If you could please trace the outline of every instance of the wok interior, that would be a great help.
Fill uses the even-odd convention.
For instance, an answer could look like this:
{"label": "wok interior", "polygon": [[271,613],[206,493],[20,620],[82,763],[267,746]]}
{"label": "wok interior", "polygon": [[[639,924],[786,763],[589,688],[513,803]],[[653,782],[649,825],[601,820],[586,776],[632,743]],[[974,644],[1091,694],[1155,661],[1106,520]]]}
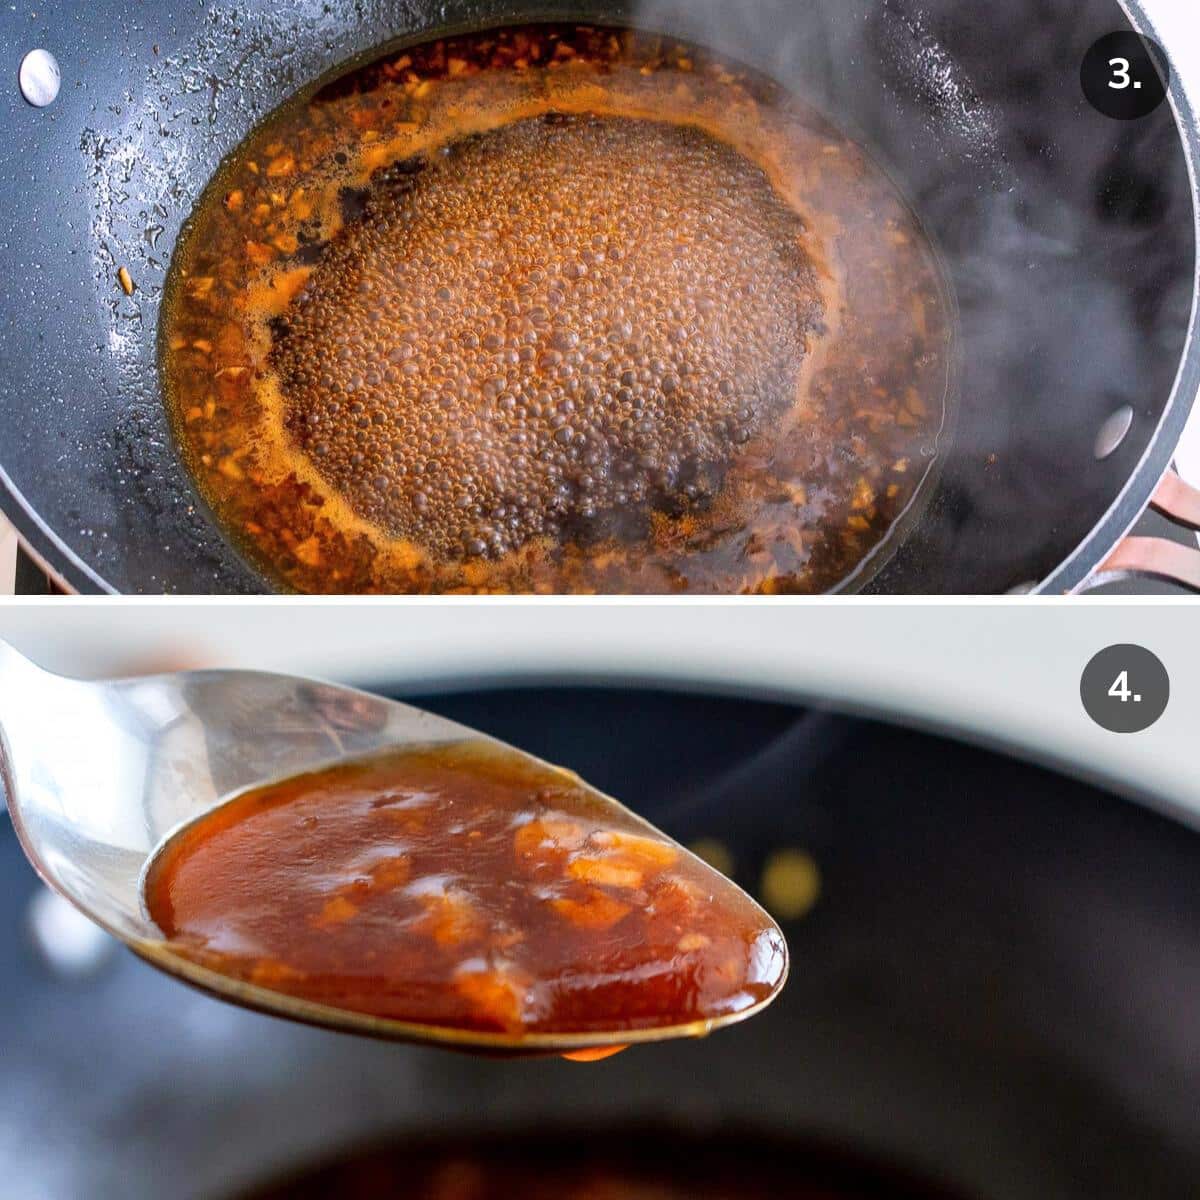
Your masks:
{"label": "wok interior", "polygon": [[[1187,161],[1170,104],[1140,123],[1110,122],[1085,105],[1076,66],[1097,36],[1129,23],[1116,0],[1047,5],[1023,0],[970,13],[954,0],[824,0],[801,7],[773,0],[744,5],[649,0],[635,4],[376,4],[354,17],[300,0],[203,9],[167,4],[149,13],[123,0],[101,0],[86,13],[87,26],[112,31],[103,70],[81,71],[66,52],[65,72],[82,76],[52,114],[13,106],[5,147],[12,291],[21,318],[5,324],[0,350],[13,367],[0,391],[0,420],[25,434],[3,460],[22,533],[75,586],[123,590],[256,591],[266,584],[222,537],[192,489],[169,437],[159,386],[155,338],[163,276],[181,226],[218,163],[256,123],[300,87],[390,42],[424,40],[435,31],[562,17],[634,23],[708,44],[773,76],[858,136],[891,168],[944,257],[961,316],[961,411],[943,453],[941,481],[898,551],[869,587],[897,591],[1001,591],[1032,580],[1071,587],[1135,517],[1170,455],[1169,441],[1180,431],[1196,376],[1191,363],[1180,373],[1194,293],[1194,217]],[[1103,422],[1125,404],[1134,409],[1133,429],[1114,455],[1097,463],[1093,448]],[[118,264],[129,268],[137,290],[127,299],[112,284]],[[78,448],[78,469],[57,470],[63,444]],[[28,35],[11,20],[3,40],[23,46]],[[30,176],[50,186],[15,191]]]}

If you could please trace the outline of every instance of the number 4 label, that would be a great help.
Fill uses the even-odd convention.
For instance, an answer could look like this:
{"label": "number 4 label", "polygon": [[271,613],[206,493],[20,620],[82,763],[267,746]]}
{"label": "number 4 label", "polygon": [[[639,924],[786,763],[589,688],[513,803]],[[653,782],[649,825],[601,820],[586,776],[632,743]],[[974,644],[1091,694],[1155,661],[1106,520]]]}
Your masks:
{"label": "number 4 label", "polygon": [[1131,700],[1135,703],[1141,703],[1141,696],[1133,693],[1129,687],[1128,670],[1122,670],[1108,690],[1108,696],[1118,699],[1123,703],[1127,703]]}
{"label": "number 4 label", "polygon": [[1170,680],[1165,667],[1159,658],[1144,647],[1135,644],[1123,643],[1110,646],[1093,656],[1083,671],[1080,681],[1080,698],[1086,712],[1097,725],[1110,733],[1135,734],[1149,729],[1165,714],[1170,698]]}

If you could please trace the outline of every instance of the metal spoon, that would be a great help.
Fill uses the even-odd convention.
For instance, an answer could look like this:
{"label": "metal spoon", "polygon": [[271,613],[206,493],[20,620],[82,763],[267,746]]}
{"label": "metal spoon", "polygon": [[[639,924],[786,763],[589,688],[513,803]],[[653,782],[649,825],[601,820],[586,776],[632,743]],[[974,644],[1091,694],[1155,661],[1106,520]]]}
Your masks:
{"label": "metal spoon", "polygon": [[759,1012],[770,1000],[727,1016],[658,1028],[578,1033],[490,1033],[390,1020],[318,1004],[228,977],[177,955],[148,916],[142,894],[142,872],[158,847],[177,829],[245,789],[388,748],[482,740],[501,744],[467,727],[410,706],[314,679],[247,671],[197,671],[90,683],[45,672],[0,640],[0,782],[22,848],[43,880],[149,963],[227,1001],[275,1015],[353,1033],[502,1054],[559,1053],[706,1034]]}

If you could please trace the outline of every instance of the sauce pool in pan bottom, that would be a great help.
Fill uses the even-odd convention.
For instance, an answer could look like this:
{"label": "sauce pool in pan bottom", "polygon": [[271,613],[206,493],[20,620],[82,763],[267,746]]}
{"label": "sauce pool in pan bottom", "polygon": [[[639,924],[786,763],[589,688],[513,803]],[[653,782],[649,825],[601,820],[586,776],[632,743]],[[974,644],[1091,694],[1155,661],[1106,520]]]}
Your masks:
{"label": "sauce pool in pan bottom", "polygon": [[419,1141],[369,1150],[321,1165],[240,1196],[239,1200],[365,1200],[402,1195],[409,1200],[653,1200],[877,1200],[965,1200],[962,1194],[885,1164],[821,1145],[749,1133],[714,1133],[700,1138],[671,1128],[598,1128],[540,1136],[521,1134],[476,1139]]}
{"label": "sauce pool in pan bottom", "polygon": [[569,773],[481,739],[433,747],[404,749],[339,764],[242,793],[169,837],[147,869],[144,890],[147,909],[174,953],[226,976],[327,1007],[424,1027],[506,1035],[518,1051],[527,1035],[576,1035],[571,1043],[585,1059],[672,1027],[698,1035],[759,1010],[777,994],[786,977],[787,957],[782,931],[752,899],[705,863]]}
{"label": "sauce pool in pan bottom", "polygon": [[165,391],[179,449],[222,528],[279,587],[304,592],[823,592],[838,587],[876,562],[936,463],[953,391],[954,308],[934,250],[894,183],[868,153],[779,83],[701,46],[625,29],[543,24],[469,34],[387,52],[286,103],[227,158],[192,214],[172,260],[159,335]]}

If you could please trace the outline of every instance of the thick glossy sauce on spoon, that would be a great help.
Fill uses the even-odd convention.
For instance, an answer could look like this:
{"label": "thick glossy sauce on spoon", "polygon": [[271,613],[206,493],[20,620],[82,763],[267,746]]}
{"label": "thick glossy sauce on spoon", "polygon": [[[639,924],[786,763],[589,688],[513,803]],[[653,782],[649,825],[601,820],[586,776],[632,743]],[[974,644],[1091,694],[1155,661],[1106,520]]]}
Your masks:
{"label": "thick glossy sauce on spoon", "polygon": [[787,971],[782,932],[760,908],[727,879],[568,773],[481,741],[409,750],[335,766],[245,793],[184,828],[167,842],[146,872],[147,909],[176,952],[223,974],[324,1005],[406,1022],[502,1034],[636,1031],[720,1019],[747,1012],[775,996]]}

